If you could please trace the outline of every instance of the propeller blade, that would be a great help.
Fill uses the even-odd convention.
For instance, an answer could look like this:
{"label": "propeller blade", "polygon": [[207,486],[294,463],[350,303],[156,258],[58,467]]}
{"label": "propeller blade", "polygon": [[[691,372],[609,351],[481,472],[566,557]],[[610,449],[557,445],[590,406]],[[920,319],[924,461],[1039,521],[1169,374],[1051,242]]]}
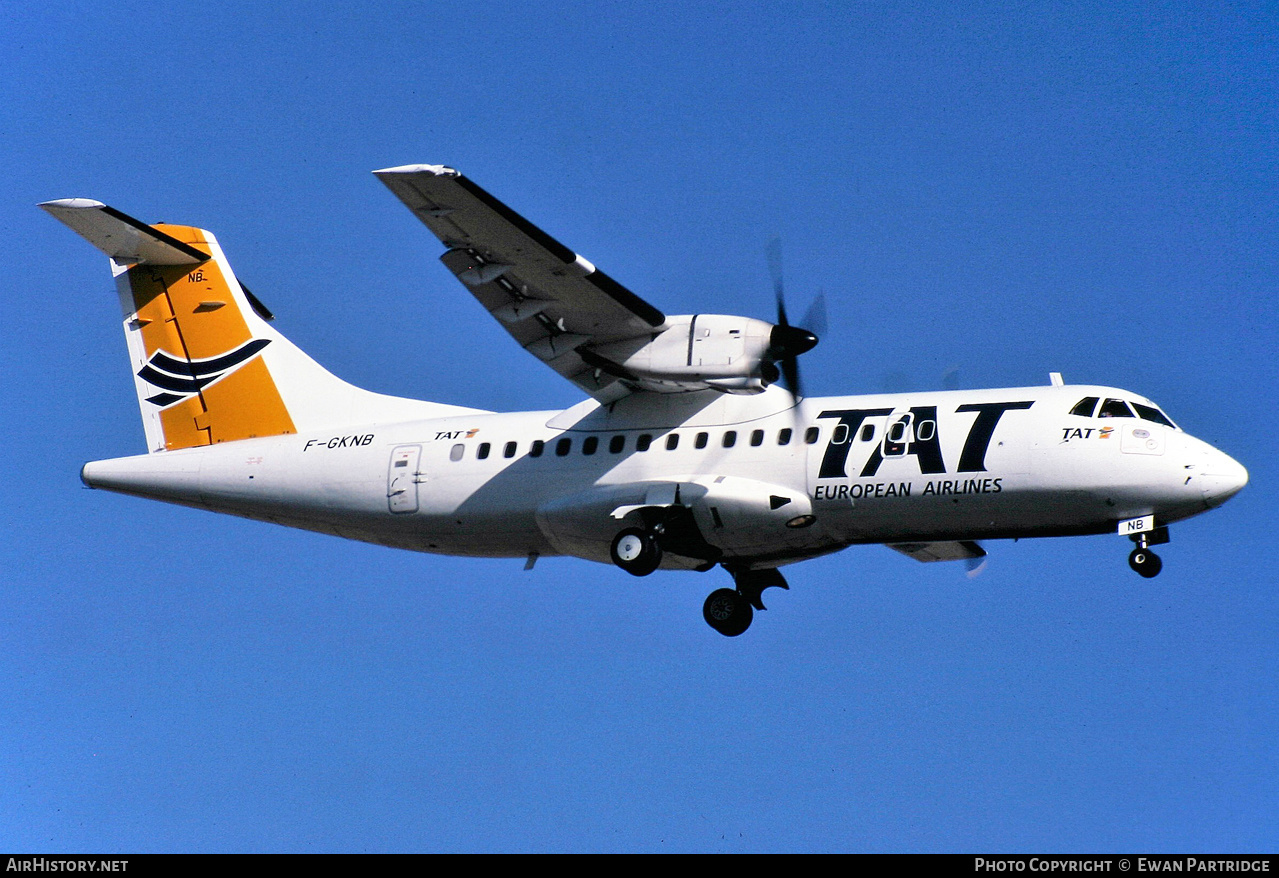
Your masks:
{"label": "propeller blade", "polygon": [[784,317],[784,292],[782,262],[782,251],[780,237],[774,236],[766,246],[766,255],[775,293],[779,308],[779,314]]}
{"label": "propeller blade", "polygon": [[974,541],[973,546],[983,553],[978,557],[971,557],[965,560],[966,572],[966,576],[970,579],[976,578],[986,567],[989,561],[989,556],[980,542]]}
{"label": "propeller blade", "polygon": [[882,392],[893,394],[898,394],[910,392],[914,389],[913,383],[909,375],[902,371],[896,371],[883,374],[880,383]]}
{"label": "propeller blade", "polygon": [[[777,304],[777,321],[771,332],[768,356],[776,362],[785,386],[797,397],[802,397],[802,386],[797,357],[818,344],[818,337],[813,331],[790,324],[786,308],[781,244],[780,237],[774,236],[766,245],[766,255]],[[824,296],[819,295],[805,315],[804,322],[807,326],[810,320],[820,323],[824,332],[825,322],[825,309]]]}
{"label": "propeller blade", "polygon": [[819,338],[825,335],[828,324],[826,303],[824,291],[820,291],[809,307],[802,318],[801,324],[813,334]]}
{"label": "propeller blade", "polygon": [[780,361],[780,365],[785,386],[789,389],[794,397],[799,398],[803,397],[802,385],[799,371],[798,360],[793,357],[789,357]]}

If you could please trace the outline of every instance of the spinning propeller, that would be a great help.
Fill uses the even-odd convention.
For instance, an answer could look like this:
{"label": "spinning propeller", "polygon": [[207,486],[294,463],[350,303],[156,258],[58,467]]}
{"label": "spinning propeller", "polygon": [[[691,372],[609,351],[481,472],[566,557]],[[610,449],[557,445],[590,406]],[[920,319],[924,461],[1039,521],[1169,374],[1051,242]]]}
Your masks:
{"label": "spinning propeller", "polygon": [[802,320],[804,325],[813,327],[812,331],[790,323],[787,315],[783,278],[781,242],[776,236],[768,244],[766,251],[777,303],[777,321],[772,330],[767,355],[780,369],[780,378],[795,397],[803,397],[798,361],[798,357],[814,347],[819,341],[818,333],[825,332],[826,314],[824,295],[819,293]]}

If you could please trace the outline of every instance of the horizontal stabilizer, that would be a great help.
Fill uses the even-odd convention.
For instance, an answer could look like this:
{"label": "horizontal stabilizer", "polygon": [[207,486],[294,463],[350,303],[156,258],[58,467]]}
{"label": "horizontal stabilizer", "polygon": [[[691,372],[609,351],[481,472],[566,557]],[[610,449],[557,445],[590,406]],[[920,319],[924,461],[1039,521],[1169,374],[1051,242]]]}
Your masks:
{"label": "horizontal stabilizer", "polygon": [[99,202],[87,199],[64,199],[39,205],[109,256],[122,311],[124,333],[149,451],[162,452],[263,437],[344,430],[350,427],[445,417],[477,410],[382,395],[358,388],[331,374],[268,323],[271,315],[239,282],[214,235],[197,227],[169,224],[149,226]]}
{"label": "horizontal stabilizer", "polygon": [[41,203],[40,207],[72,229],[120,264],[173,265],[192,265],[209,261],[210,255],[100,202],[83,198],[70,198]]}
{"label": "horizontal stabilizer", "polygon": [[888,544],[890,548],[923,562],[964,560],[984,557],[988,553],[974,541],[951,541],[949,542],[914,543],[904,543]]}

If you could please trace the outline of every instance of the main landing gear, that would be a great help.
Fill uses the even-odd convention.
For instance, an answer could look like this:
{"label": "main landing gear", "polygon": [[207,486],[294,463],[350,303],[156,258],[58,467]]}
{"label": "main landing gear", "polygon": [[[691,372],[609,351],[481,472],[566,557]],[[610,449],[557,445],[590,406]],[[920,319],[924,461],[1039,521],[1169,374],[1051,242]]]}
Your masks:
{"label": "main landing gear", "polygon": [[1131,535],[1130,539],[1136,544],[1136,548],[1130,553],[1128,561],[1131,568],[1143,577],[1152,578],[1158,575],[1162,569],[1162,561],[1159,556],[1150,550],[1149,546],[1163,544],[1169,542],[1168,529],[1164,526],[1141,533]]}
{"label": "main landing gear", "polygon": [[781,572],[775,569],[753,570],[729,568],[734,577],[736,588],[721,588],[711,593],[704,603],[703,616],[708,625],[724,636],[733,637],[742,634],[750,625],[753,619],[754,609],[763,610],[762,591],[769,587],[789,588]]}
{"label": "main landing gear", "polygon": [[[674,554],[696,558],[706,558],[706,563],[696,569],[706,571],[714,567],[719,553],[699,539],[681,533],[678,527],[671,528],[664,522],[659,522],[648,528],[634,527],[623,529],[614,537],[610,549],[611,560],[620,568],[637,577],[649,575],[662,564],[664,542]],[[734,578],[734,587],[717,589],[709,595],[704,604],[703,616],[709,626],[725,636],[734,637],[744,633],[753,621],[754,611],[766,609],[761,599],[763,590],[770,587],[789,588],[784,578],[776,569],[753,570],[733,566],[727,568]]]}
{"label": "main landing gear", "polygon": [[664,552],[703,561],[697,570],[705,571],[714,567],[722,554],[720,550],[708,544],[701,535],[690,511],[686,507],[654,508],[640,510],[645,526],[625,528],[616,534],[611,544],[610,555],[614,564],[635,576],[647,576],[661,565]]}
{"label": "main landing gear", "polygon": [[640,528],[627,528],[617,534],[611,545],[611,558],[618,567],[635,576],[645,576],[656,570],[661,564],[663,553],[656,533]]}
{"label": "main landing gear", "polygon": [[734,588],[721,588],[712,592],[705,601],[703,611],[704,618],[708,625],[723,635],[731,637],[740,635],[749,627],[753,619],[753,610],[751,604]]}

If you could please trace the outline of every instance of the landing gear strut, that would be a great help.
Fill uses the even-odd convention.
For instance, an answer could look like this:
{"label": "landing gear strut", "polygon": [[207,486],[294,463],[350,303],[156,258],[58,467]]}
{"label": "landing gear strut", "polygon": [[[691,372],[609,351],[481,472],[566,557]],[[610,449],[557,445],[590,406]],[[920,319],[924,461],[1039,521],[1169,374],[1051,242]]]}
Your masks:
{"label": "landing gear strut", "polygon": [[1158,575],[1162,569],[1162,562],[1159,556],[1150,550],[1149,546],[1161,544],[1169,542],[1168,529],[1164,526],[1146,532],[1135,534],[1130,537],[1137,547],[1130,553],[1128,561],[1131,568],[1143,577],[1152,578]]}
{"label": "landing gear strut", "polygon": [[764,589],[770,587],[789,588],[781,572],[774,569],[757,570],[729,569],[735,580],[736,589],[722,588],[710,593],[704,605],[704,619],[712,628],[725,636],[733,637],[742,634],[750,625],[753,619],[754,609],[765,610],[761,597]]}

